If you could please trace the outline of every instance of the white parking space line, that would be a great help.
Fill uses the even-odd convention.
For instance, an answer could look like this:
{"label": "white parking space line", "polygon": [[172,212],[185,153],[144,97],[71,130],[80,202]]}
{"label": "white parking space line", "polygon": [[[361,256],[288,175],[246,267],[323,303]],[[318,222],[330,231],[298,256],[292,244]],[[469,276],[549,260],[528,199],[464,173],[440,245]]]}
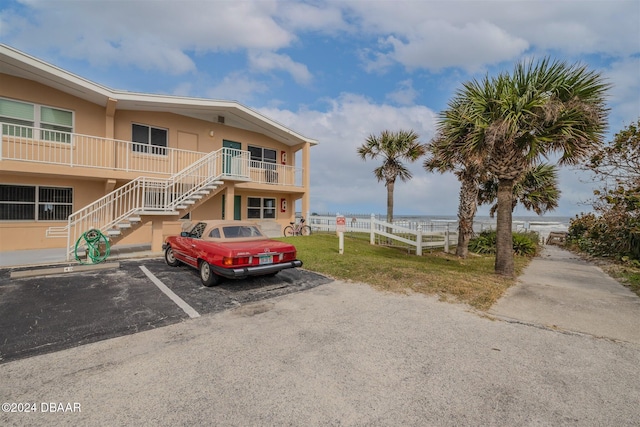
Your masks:
{"label": "white parking space line", "polygon": [[191,318],[195,318],[200,317],[200,314],[177,295],[172,291],[161,281],[154,275],[144,266],[140,266],[140,268],[149,279],[165,294],[177,305]]}

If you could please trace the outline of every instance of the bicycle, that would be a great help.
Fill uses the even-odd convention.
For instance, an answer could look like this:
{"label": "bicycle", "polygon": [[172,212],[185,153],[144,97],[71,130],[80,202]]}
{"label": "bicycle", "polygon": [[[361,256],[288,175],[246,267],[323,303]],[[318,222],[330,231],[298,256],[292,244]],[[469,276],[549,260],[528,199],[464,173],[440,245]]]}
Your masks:
{"label": "bicycle", "polygon": [[311,228],[303,223],[305,223],[305,219],[301,218],[299,223],[290,222],[290,226],[285,227],[284,232],[284,236],[294,236],[298,235],[307,236],[311,234]]}

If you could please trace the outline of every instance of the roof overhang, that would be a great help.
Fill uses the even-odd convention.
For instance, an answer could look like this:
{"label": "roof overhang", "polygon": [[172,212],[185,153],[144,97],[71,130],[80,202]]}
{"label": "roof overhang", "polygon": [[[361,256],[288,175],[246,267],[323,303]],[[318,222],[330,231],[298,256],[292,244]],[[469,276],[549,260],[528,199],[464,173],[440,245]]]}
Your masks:
{"label": "roof overhang", "polygon": [[221,117],[224,118],[224,125],[262,134],[289,146],[294,146],[304,143],[317,144],[317,140],[306,137],[267,117],[235,101],[219,100],[139,93],[114,90],[90,81],[3,44],[0,44],[0,73],[34,81],[44,85],[95,104],[106,107],[109,99],[116,100],[115,110],[131,110],[167,112],[194,118],[221,125]]}

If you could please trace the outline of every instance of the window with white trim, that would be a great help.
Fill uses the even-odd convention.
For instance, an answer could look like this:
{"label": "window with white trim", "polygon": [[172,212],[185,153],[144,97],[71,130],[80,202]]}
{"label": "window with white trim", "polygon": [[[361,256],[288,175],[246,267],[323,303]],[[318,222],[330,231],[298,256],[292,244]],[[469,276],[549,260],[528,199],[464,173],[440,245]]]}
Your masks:
{"label": "window with white trim", "polygon": [[33,128],[42,128],[39,138],[43,140],[68,143],[71,142],[71,133],[73,133],[73,112],[52,107],[12,100],[4,98],[0,98],[0,122],[2,122],[2,130],[3,134],[28,138],[33,138]]}
{"label": "window with white trim", "polygon": [[250,219],[276,219],[276,198],[266,198],[248,197],[247,202],[247,217]]}
{"label": "window with white trim", "polygon": [[133,151],[159,155],[166,155],[167,153],[166,147],[168,146],[168,130],[140,124],[132,124],[132,133]]}
{"label": "window with white trim", "polygon": [[36,186],[4,184],[0,184],[0,220],[66,221],[73,210],[73,189],[68,187]]}

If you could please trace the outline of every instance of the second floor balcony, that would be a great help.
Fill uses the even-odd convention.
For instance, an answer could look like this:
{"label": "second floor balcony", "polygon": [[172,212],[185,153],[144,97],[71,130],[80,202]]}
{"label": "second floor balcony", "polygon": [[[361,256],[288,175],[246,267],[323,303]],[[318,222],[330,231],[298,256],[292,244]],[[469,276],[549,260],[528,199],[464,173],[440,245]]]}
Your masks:
{"label": "second floor balcony", "polygon": [[[25,162],[42,165],[42,170],[46,169],[45,165],[68,168],[66,175],[78,175],[78,169],[93,171],[99,176],[110,176],[114,174],[132,177],[147,175],[165,177],[174,175],[205,156],[207,153],[139,143],[134,142],[18,125],[7,123],[0,123],[0,170],[3,170],[2,162]],[[251,160],[249,151],[225,148],[220,167],[224,178],[268,185],[303,187],[302,169],[287,165]]]}

